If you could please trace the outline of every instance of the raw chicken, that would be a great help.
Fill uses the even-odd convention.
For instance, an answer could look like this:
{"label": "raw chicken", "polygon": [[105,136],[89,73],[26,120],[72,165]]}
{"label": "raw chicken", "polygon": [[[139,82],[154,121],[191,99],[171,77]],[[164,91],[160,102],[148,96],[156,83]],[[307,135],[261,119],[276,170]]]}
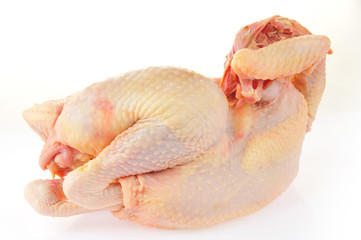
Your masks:
{"label": "raw chicken", "polygon": [[295,21],[278,16],[243,27],[237,35],[233,48],[227,57],[224,76],[219,82],[191,71],[172,67],[153,67],[132,72],[97,83],[64,99],[46,102],[24,111],[23,116],[31,127],[45,142],[39,163],[42,169],[48,169],[60,178],[33,181],[25,188],[25,198],[38,213],[51,216],[70,216],[94,211],[109,210],[118,218],[131,220],[141,224],[159,228],[180,229],[204,227],[252,212],[268,204],[284,191],[296,176],[303,139],[313,120],[325,86],[325,55],[331,51],[328,37],[314,35]]}

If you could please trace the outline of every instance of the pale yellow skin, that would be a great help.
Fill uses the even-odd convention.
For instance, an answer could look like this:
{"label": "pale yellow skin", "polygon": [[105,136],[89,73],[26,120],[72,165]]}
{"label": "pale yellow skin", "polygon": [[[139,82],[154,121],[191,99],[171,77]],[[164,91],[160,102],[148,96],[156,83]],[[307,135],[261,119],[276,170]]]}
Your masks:
{"label": "pale yellow skin", "polygon": [[[273,76],[273,83],[264,90],[260,101],[229,108],[227,98],[214,80],[184,69],[169,67],[154,67],[131,72],[92,85],[84,90],[62,100],[51,101],[24,111],[24,117],[29,124],[46,142],[43,155],[47,156],[47,149],[52,147],[54,143],[59,143],[72,149],[74,160],[68,163],[60,157],[54,160],[58,166],[66,166],[72,169],[63,179],[39,180],[30,183],[25,190],[25,197],[33,208],[41,214],[53,216],[69,216],[93,211],[110,210],[116,216],[154,227],[177,229],[204,227],[257,210],[270,202],[282,193],[297,175],[298,162],[309,119],[309,105],[304,96],[311,93],[306,89],[300,92],[292,82],[293,77],[299,74],[312,75],[315,71],[309,67],[320,64],[329,50],[329,41],[326,37],[310,35],[295,40],[290,44],[287,40],[278,42],[279,47],[288,49],[290,57],[279,57],[280,64],[292,66],[285,72],[280,69],[269,69],[263,74]],[[267,63],[277,57],[277,51],[271,56],[267,51],[271,44],[255,57]],[[242,59],[253,56],[246,55],[233,63],[240,75],[249,73],[242,70]],[[300,46],[302,51],[311,52],[313,57],[295,54],[295,50]],[[318,105],[323,88],[314,93]],[[304,65],[290,63],[301,62],[299,58],[309,58]],[[50,157],[44,157],[41,164],[46,169],[45,160]],[[319,80],[324,81],[323,74]]]}

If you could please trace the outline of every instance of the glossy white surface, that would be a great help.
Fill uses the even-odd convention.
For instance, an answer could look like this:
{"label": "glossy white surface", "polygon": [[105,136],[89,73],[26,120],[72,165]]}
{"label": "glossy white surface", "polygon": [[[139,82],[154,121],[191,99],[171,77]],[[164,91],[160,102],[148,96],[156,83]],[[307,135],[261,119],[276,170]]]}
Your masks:
{"label": "glossy white surface", "polygon": [[[358,44],[361,40],[361,5],[360,1],[305,1],[295,7],[288,1],[259,1],[244,3],[240,1],[223,1],[219,3],[184,1],[177,3],[169,1],[148,1],[124,3],[118,1],[101,3],[66,1],[56,3],[48,1],[16,1],[0,2],[1,35],[0,40],[0,130],[1,174],[0,235],[2,239],[97,239],[105,237],[109,239],[315,239],[360,239],[361,191],[361,132],[359,127],[361,120],[360,94],[361,50]],[[329,36],[334,54],[327,57],[327,87],[314,125],[305,140],[298,177],[287,191],[269,206],[253,214],[226,222],[216,226],[199,230],[175,231],[152,229],[126,221],[119,221],[106,212],[90,214],[68,218],[52,218],[38,215],[23,199],[23,188],[30,181],[37,178],[50,178],[50,173],[41,171],[37,162],[42,146],[41,140],[29,129],[21,118],[21,111],[35,103],[66,96],[92,83],[129,70],[154,65],[171,65],[185,67],[213,77],[221,76],[225,56],[232,44],[234,35],[241,26],[277,14],[297,20],[315,34],[323,34]]]}

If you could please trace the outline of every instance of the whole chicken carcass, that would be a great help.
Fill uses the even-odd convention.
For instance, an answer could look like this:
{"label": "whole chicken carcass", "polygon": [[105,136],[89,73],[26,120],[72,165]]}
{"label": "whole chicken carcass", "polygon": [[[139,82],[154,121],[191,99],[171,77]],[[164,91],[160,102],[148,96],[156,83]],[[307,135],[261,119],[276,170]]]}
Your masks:
{"label": "whole chicken carcass", "polygon": [[325,86],[325,56],[331,52],[328,37],[313,35],[296,21],[277,16],[243,27],[238,33],[233,47],[227,57],[223,79],[211,79],[191,71],[173,67],[152,67],[127,73],[92,85],[87,88],[64,99],[46,102],[24,111],[23,116],[32,129],[43,139],[45,143],[39,162],[42,169],[47,169],[60,177],[49,180],[35,180],[25,187],[25,198],[36,211],[44,215],[64,217],[96,211],[109,210],[117,217],[153,227],[176,229],[204,227],[255,211],[269,203],[284,191],[296,176],[303,140],[313,121]]}

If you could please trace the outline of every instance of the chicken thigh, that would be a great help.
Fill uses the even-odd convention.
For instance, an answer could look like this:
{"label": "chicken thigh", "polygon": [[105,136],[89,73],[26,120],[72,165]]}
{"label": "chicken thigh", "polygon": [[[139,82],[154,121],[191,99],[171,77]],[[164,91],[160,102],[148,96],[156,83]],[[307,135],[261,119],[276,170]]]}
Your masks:
{"label": "chicken thigh", "polygon": [[35,180],[25,187],[25,198],[36,211],[44,215],[64,217],[90,212],[107,210],[112,212],[114,216],[157,228],[180,229],[204,227],[252,212],[268,204],[284,191],[296,176],[304,136],[311,126],[325,85],[325,55],[331,52],[328,37],[314,35],[295,21],[277,16],[247,26],[241,29],[227,58],[223,78],[218,81],[185,69],[170,67],[152,67],[130,72],[92,85],[83,90],[63,99],[46,102],[24,111],[23,116],[32,129],[44,140],[45,144],[39,160],[40,168],[52,171],[53,180]]}

